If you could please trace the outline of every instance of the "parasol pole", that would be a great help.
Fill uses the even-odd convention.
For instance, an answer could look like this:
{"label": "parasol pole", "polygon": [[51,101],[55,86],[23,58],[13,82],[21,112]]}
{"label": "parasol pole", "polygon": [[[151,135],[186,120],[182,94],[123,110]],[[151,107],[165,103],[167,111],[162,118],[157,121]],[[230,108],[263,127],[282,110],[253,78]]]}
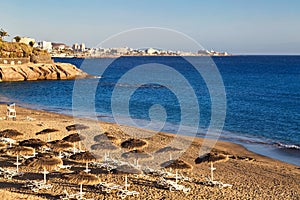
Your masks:
{"label": "parasol pole", "polygon": [[107,152],[105,152],[104,159],[105,162],[107,162]]}
{"label": "parasol pole", "polygon": [[128,190],[128,185],[127,174],[125,177],[125,190]]}
{"label": "parasol pole", "polygon": [[86,162],[86,169],[84,171],[87,173],[89,173],[90,170],[88,168],[88,162]]}
{"label": "parasol pole", "polygon": [[44,172],[43,170],[44,176],[44,184],[46,184],[46,176],[47,172],[45,166],[44,168]]}
{"label": "parasol pole", "polygon": [[216,168],[213,167],[213,162],[210,162],[211,167],[210,165],[211,175],[211,180],[212,182],[214,178],[213,173],[213,172]]}
{"label": "parasol pole", "polygon": [[33,149],[33,157],[35,157],[37,155],[34,147]]}
{"label": "parasol pole", "polygon": [[62,158],[61,151],[59,151],[59,156],[57,157]]}
{"label": "parasol pole", "polygon": [[76,152],[75,142],[74,144],[73,142],[73,154],[77,153]]}
{"label": "parasol pole", "polygon": [[81,141],[78,142],[79,149],[81,152]]}
{"label": "parasol pole", "polygon": [[17,168],[17,174],[19,171],[19,155],[17,153],[17,160],[16,164]]}
{"label": "parasol pole", "polygon": [[170,162],[172,159],[172,154],[170,152],[169,157]]}
{"label": "parasol pole", "polygon": [[80,186],[80,199],[83,199],[83,194],[82,189],[83,191],[82,187],[83,187],[81,183]]}

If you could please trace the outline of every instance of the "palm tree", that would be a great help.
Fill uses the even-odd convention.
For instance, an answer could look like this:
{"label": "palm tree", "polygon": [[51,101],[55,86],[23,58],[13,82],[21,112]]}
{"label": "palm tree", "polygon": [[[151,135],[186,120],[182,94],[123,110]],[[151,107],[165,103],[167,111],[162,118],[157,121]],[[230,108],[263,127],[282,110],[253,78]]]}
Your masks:
{"label": "palm tree", "polygon": [[8,32],[4,31],[1,27],[0,34],[1,41],[3,38],[4,37],[9,36]]}
{"label": "palm tree", "polygon": [[32,48],[33,47],[35,43],[36,42],[30,41],[29,44]]}
{"label": "palm tree", "polygon": [[20,36],[15,36],[14,39],[16,42],[20,42],[21,38]]}

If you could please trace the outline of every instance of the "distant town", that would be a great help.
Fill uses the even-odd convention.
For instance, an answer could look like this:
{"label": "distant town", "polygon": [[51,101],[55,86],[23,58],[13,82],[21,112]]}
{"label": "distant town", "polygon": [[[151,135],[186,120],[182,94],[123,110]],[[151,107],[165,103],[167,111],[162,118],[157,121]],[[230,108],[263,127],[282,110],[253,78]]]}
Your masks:
{"label": "distant town", "polygon": [[200,50],[197,52],[190,52],[178,51],[166,50],[151,48],[139,49],[135,49],[128,47],[104,48],[89,48],[83,43],[76,43],[71,46],[69,46],[63,43],[59,43],[47,41],[40,41],[36,42],[36,40],[32,38],[26,37],[21,37],[17,38],[14,38],[12,42],[17,42],[24,43],[33,47],[48,51],[52,57],[73,58],[73,57],[80,58],[92,58],[109,57],[132,56],[229,56],[230,54],[226,52],[218,52],[213,50],[207,51],[209,50]]}

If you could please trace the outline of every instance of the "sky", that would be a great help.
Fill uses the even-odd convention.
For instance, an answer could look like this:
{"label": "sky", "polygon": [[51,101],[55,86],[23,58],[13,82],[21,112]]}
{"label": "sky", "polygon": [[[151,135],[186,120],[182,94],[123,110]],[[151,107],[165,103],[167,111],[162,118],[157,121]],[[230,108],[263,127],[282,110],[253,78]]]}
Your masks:
{"label": "sky", "polygon": [[[300,0],[253,0],[249,1],[237,0],[216,0],[212,1],[194,0],[153,0],[149,1],[143,0],[90,0],[86,1],[80,0],[12,0],[1,2],[0,27],[9,32],[11,36],[7,41],[17,35],[31,37],[37,40],[43,40],[55,42],[62,42],[70,45],[83,42],[89,47],[94,47],[111,36],[127,30],[145,27],[157,27],[173,30],[184,34],[195,40],[206,49],[213,49],[219,51],[225,51],[236,54],[300,54]],[[169,44],[164,48],[180,48],[187,51],[191,46],[169,39]],[[167,37],[158,37],[155,41],[164,42]]]}

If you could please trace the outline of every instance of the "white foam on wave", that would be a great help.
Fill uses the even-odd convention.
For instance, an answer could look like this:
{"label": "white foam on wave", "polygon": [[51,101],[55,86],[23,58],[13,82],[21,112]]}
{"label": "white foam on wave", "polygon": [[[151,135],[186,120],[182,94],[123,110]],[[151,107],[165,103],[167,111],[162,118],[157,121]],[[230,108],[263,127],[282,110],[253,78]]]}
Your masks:
{"label": "white foam on wave", "polygon": [[300,146],[292,144],[287,144],[277,143],[278,147],[280,148],[293,149],[300,150]]}

